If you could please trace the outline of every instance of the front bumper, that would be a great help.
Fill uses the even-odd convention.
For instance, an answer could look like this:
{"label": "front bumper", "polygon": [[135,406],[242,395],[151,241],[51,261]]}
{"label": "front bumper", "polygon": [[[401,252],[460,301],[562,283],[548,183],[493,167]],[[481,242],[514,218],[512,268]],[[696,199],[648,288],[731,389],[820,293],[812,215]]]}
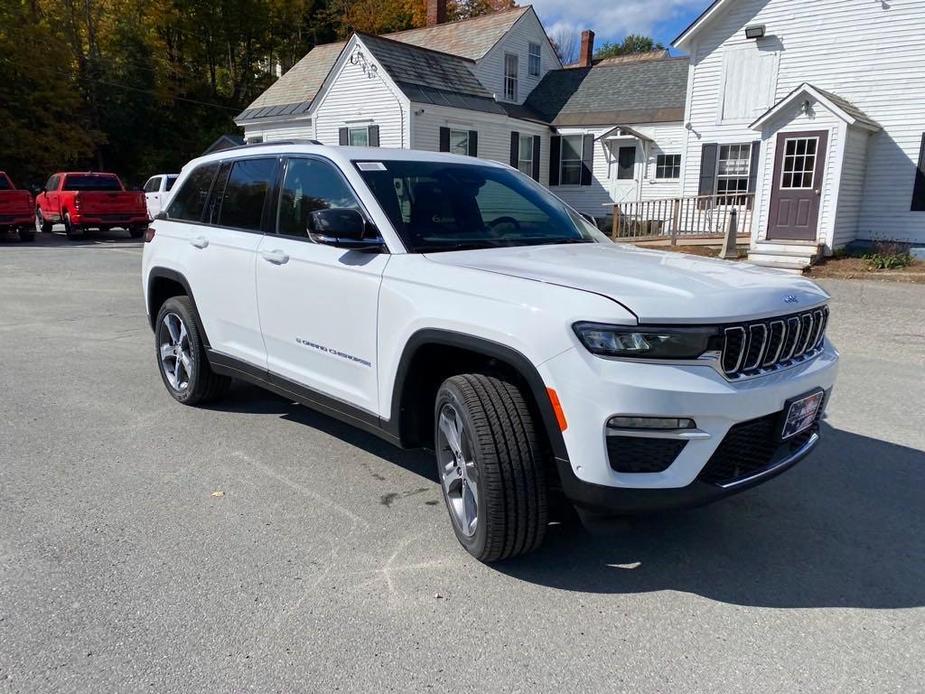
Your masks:
{"label": "front bumper", "polygon": [[[567,457],[556,460],[563,491],[574,504],[596,511],[638,512],[704,504],[759,484],[787,469],[809,454],[818,442],[818,426],[793,444],[766,451],[768,463],[726,485],[704,470],[710,461],[730,454],[728,447],[720,448],[722,442],[753,422],[772,419],[782,411],[787,401],[818,388],[831,391],[836,377],[838,353],[828,341],[817,357],[788,369],[751,379],[730,382],[709,366],[630,362],[600,359],[577,347],[541,365],[544,381],[556,390],[569,426],[563,434]],[[663,435],[686,442],[668,467],[656,472],[620,472],[612,465],[608,452],[606,422],[615,415],[650,417],[683,417],[695,420],[696,431]]]}

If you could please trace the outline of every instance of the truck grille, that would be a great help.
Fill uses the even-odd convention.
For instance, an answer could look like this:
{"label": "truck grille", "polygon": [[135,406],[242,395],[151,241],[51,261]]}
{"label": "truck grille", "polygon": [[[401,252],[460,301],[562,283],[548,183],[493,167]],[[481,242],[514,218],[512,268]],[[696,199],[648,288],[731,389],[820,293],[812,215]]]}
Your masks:
{"label": "truck grille", "polygon": [[723,372],[729,379],[760,374],[795,364],[816,355],[822,348],[829,315],[828,306],[796,314],[778,317],[731,326],[725,328],[721,363]]}

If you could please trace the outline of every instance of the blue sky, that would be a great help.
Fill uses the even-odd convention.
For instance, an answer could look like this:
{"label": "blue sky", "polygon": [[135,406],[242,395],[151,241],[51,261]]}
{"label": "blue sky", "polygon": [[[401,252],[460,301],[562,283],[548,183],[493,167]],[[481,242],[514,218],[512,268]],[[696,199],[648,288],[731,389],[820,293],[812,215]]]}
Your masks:
{"label": "blue sky", "polygon": [[639,33],[652,36],[666,46],[710,4],[710,0],[521,0],[521,4],[532,4],[551,35],[555,36],[557,31],[578,32],[589,27],[595,31],[597,44],[609,40],[620,40],[628,33]]}

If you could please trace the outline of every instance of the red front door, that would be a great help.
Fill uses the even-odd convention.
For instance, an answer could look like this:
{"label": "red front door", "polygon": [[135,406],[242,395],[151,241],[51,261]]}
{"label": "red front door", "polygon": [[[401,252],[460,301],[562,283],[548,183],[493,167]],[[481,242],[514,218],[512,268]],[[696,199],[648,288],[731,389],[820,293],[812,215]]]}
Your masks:
{"label": "red front door", "polygon": [[767,239],[802,240],[816,240],[828,133],[824,131],[780,133],[777,139],[774,172],[771,190]]}

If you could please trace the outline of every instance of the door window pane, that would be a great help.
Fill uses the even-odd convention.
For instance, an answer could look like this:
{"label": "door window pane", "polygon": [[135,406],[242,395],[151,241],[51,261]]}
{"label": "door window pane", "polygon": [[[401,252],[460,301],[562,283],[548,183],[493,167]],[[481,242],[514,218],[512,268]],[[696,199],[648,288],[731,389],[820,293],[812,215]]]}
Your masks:
{"label": "door window pane", "polygon": [[809,189],[813,187],[816,162],[816,154],[818,143],[818,138],[791,138],[786,140],[783,159],[781,189]]}
{"label": "door window pane", "polygon": [[219,163],[215,162],[197,167],[186,179],[183,185],[174,196],[168,210],[168,216],[173,219],[200,222],[213,179],[219,167]]}
{"label": "door window pane", "polygon": [[152,177],[146,184],[144,188],[144,192],[148,193],[153,192],[158,192],[160,186],[161,178],[159,177]]}
{"label": "door window pane", "polygon": [[308,216],[312,211],[320,209],[361,209],[353,192],[338,170],[327,162],[315,159],[294,158],[288,161],[280,196],[277,229],[279,234],[288,236],[307,237]]}
{"label": "door window pane", "polygon": [[171,191],[173,186],[176,181],[178,177],[176,176],[168,176],[166,182],[165,191]]}
{"label": "door window pane", "polygon": [[260,230],[264,203],[273,178],[276,161],[270,157],[263,159],[242,159],[234,162],[222,198],[218,223],[222,226],[252,230]]}
{"label": "door window pane", "polygon": [[636,145],[619,147],[618,158],[618,169],[617,176],[618,180],[633,180],[635,176]]}

